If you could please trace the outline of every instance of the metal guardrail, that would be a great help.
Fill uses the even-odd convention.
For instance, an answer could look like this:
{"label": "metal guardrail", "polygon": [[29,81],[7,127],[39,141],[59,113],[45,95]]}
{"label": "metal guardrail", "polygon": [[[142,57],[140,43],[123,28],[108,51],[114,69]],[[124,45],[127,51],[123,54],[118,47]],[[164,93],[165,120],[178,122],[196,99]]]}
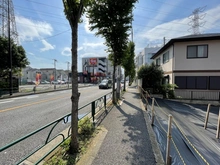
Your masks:
{"label": "metal guardrail", "polygon": [[[52,122],[28,134],[4,146],[0,148],[0,160],[2,155],[3,157],[1,158],[7,159],[5,154],[3,153],[8,153],[7,149],[8,150],[18,144],[22,143],[29,138],[35,136],[35,134],[37,138],[38,134],[44,131],[48,131],[47,129],[50,128],[47,136],[46,137],[44,142],[43,143],[41,139],[41,144],[37,144],[34,148],[30,149],[34,151],[22,156],[14,162],[7,163],[12,164],[19,164],[26,160],[27,159],[32,155],[44,147],[49,143],[59,136],[63,138],[62,139],[60,143],[59,143],[47,153],[36,162],[34,164],[38,164],[43,160],[52,152],[62,143],[68,138],[70,137],[71,133],[70,120],[71,122],[71,113],[68,114],[59,118]],[[97,99],[96,99],[89,103],[83,106],[78,109],[78,112],[83,111],[85,112],[79,115],[78,116],[79,120],[80,120],[86,116],[91,117],[94,124],[95,122],[95,116],[99,111],[103,109],[106,110],[107,106],[111,101],[112,96],[112,92],[111,92],[107,94]],[[63,133],[54,133],[55,128],[60,126],[57,125],[61,123],[63,126],[63,124],[67,125],[68,131],[68,133],[66,137]],[[25,148],[25,142],[22,147],[23,148]],[[4,164],[3,160],[0,162]],[[20,150],[17,151],[21,152]],[[69,124],[69,129],[68,127]]]}

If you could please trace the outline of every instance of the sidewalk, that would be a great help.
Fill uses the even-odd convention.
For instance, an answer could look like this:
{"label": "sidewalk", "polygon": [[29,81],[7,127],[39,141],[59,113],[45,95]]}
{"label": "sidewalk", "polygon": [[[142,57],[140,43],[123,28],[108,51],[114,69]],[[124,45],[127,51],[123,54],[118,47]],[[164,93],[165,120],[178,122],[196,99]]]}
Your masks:
{"label": "sidewalk", "polygon": [[[23,96],[38,94],[44,93],[53,92],[64,90],[71,90],[71,86],[70,88],[65,87],[67,88],[58,88],[56,89],[52,88],[48,90],[40,90],[35,92],[31,90],[30,92],[21,92],[13,93],[13,95],[9,96],[11,95],[7,94],[0,95],[0,99],[4,99],[16,97]],[[85,83],[79,83],[78,86],[78,88],[80,88],[92,86],[97,85],[95,84],[87,83],[83,84]],[[60,86],[62,86],[61,84]]]}
{"label": "sidewalk", "polygon": [[[106,130],[103,140],[99,140],[96,144],[91,146],[90,149],[92,151],[91,155],[87,155],[87,165],[147,165],[164,164],[163,160],[156,141],[154,134],[150,125],[148,117],[146,112],[139,97],[138,91],[135,86],[132,86],[127,89],[123,96],[123,103],[119,106],[114,106],[112,110],[108,114],[101,124]],[[94,152],[98,152],[95,155]]]}

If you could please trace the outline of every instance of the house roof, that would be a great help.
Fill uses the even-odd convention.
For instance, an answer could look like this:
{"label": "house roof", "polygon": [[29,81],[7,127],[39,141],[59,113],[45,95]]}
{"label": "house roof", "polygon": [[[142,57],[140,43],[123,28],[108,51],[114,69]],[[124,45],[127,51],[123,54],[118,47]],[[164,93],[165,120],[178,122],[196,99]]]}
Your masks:
{"label": "house roof", "polygon": [[212,40],[220,40],[220,33],[208,33],[206,34],[189,35],[176,38],[171,39],[171,40],[160,49],[151,57],[151,59],[155,59],[157,57],[164,51],[172,45],[173,43],[178,42],[196,41]]}

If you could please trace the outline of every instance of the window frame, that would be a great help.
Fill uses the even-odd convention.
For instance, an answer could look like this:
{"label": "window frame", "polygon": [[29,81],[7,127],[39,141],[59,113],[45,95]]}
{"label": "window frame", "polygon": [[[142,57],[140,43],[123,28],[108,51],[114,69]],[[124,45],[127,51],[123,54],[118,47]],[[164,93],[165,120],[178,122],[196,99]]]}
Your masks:
{"label": "window frame", "polygon": [[[198,89],[205,90],[209,89],[209,76],[175,76],[174,80],[176,85],[179,86],[179,89],[189,89],[196,90]],[[201,79],[205,79],[205,81],[201,81]]]}
{"label": "window frame", "polygon": [[161,57],[160,57],[156,59],[156,66],[160,66],[161,64]]}
{"label": "window frame", "polygon": [[[220,90],[220,87],[217,85],[218,83],[216,83],[216,79],[219,79],[218,81],[220,81],[220,76],[209,76],[209,90]],[[212,81],[211,79],[213,79]],[[215,79],[215,80],[214,80]],[[213,81],[214,81],[214,82]]]}
{"label": "window frame", "polygon": [[[162,61],[163,59],[163,64],[167,63],[168,61],[169,63],[169,52],[168,50],[167,52],[163,53],[162,58],[163,58]],[[164,59],[165,55],[168,55],[165,57],[168,57],[168,58],[165,59],[165,58]]]}
{"label": "window frame", "polygon": [[[204,44],[200,45],[187,45],[186,57],[187,59],[191,59],[204,58],[208,58],[208,44]],[[206,46],[207,47],[206,52],[206,56],[204,57],[199,57],[198,54],[198,47],[201,46]],[[190,57],[188,56],[189,52],[189,48],[188,50],[189,47],[196,47],[196,56],[194,57]]]}

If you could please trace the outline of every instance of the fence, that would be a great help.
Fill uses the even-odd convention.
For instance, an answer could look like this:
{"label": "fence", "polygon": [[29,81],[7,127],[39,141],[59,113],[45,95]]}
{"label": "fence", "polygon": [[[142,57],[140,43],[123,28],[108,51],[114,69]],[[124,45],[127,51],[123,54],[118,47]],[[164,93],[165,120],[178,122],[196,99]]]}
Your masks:
{"label": "fence", "polygon": [[[32,132],[0,148],[0,156],[1,164],[8,164],[6,165],[15,164],[22,164],[29,159],[35,159],[35,164],[39,164],[41,162],[68,138],[70,137],[71,133],[71,113],[70,113]],[[79,115],[79,120],[87,116],[91,118],[94,124],[95,122],[95,115],[102,110],[106,110],[111,101],[112,96],[112,92],[111,92],[83,106],[78,109]],[[37,155],[38,151],[41,153]]]}
{"label": "fence", "polygon": [[184,99],[197,100],[207,100],[220,101],[220,91],[200,91],[196,90],[198,91],[188,90],[181,90],[175,89],[175,91],[174,92],[176,97],[180,99]]}
{"label": "fence", "polygon": [[[209,163],[204,157],[197,149],[184,132],[182,128],[178,122],[180,121],[170,114],[166,113],[168,112],[163,109],[166,107],[161,100],[163,100],[158,98],[156,99],[151,97],[149,93],[139,86],[138,88],[142,99],[145,104],[145,107],[148,113],[149,117],[151,121],[152,128],[153,128],[157,138],[162,154],[167,165],[174,164],[184,164],[182,165],[191,164],[200,164],[209,165]],[[188,156],[185,151],[189,152]],[[171,134],[171,130],[172,128],[172,132]]]}

